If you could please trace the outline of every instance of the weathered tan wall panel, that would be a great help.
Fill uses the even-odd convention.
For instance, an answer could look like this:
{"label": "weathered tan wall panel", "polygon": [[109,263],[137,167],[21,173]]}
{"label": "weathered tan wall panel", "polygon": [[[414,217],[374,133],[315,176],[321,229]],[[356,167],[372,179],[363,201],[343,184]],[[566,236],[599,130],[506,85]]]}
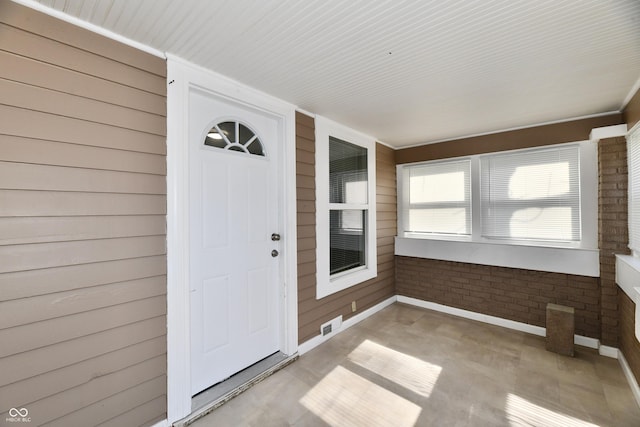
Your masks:
{"label": "weathered tan wall panel", "polygon": [[163,116],[166,110],[165,96],[155,94],[131,87],[124,86],[120,84],[51,64],[40,62],[18,55],[0,50],[0,61],[3,65],[0,69],[0,78],[8,80],[19,81],[25,84],[51,89],[68,94],[80,96],[116,105],[120,105],[123,99],[127,99],[128,108],[144,111]]}
{"label": "weathered tan wall panel", "polygon": [[23,163],[33,163],[41,165],[64,166],[91,169],[144,173],[158,175],[166,175],[166,160],[165,155],[141,153],[136,152],[66,143],[33,139],[4,135],[0,142],[0,161],[9,161]]}
{"label": "weathered tan wall panel", "polygon": [[115,425],[151,425],[166,417],[166,66],[163,60],[14,3],[0,0],[0,118],[0,322],[0,341],[12,344],[0,346],[0,420],[4,421],[10,407],[28,408],[33,425],[94,425],[105,422]]}
{"label": "weathered tan wall panel", "polygon": [[[298,213],[298,300],[299,342],[302,343],[319,334],[321,324],[339,315],[346,319],[365,310],[395,294],[394,281],[393,238],[396,234],[396,194],[394,154],[393,150],[380,144],[376,145],[377,165],[376,169],[377,185],[377,210],[378,274],[376,278],[319,300],[316,299],[316,258],[315,201],[315,131],[313,118],[297,112],[296,130],[297,140],[297,191]],[[351,303],[354,299],[357,303],[357,311],[352,314]]]}

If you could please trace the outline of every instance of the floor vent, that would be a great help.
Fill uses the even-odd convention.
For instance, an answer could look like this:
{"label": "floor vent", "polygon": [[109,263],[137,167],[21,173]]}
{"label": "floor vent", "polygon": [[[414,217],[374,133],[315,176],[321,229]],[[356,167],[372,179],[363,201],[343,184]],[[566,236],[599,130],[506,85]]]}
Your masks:
{"label": "floor vent", "polygon": [[320,331],[322,336],[326,336],[336,332],[339,330],[342,324],[342,315],[339,316],[325,323],[320,326]]}

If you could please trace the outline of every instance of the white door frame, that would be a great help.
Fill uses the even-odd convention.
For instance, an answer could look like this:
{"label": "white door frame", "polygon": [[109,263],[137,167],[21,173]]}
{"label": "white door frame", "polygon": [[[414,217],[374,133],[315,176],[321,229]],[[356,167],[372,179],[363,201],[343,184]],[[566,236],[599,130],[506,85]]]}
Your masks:
{"label": "white door frame", "polygon": [[282,191],[283,234],[283,271],[284,285],[281,302],[281,351],[290,356],[297,351],[297,270],[296,213],[295,115],[295,106],[263,93],[225,77],[189,63],[172,55],[167,55],[168,62],[167,93],[167,251],[168,255],[167,288],[167,418],[169,425],[191,414],[190,354],[189,229],[189,185],[188,106],[189,88],[195,86],[206,89],[215,94],[267,112],[281,119],[283,126],[283,144],[280,150],[282,173],[279,179]]}

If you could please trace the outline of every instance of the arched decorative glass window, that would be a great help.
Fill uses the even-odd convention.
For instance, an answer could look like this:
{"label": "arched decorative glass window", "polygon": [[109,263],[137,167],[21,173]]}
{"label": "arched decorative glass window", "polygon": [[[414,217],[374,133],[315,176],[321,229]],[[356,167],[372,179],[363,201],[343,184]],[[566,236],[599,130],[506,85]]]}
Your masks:
{"label": "arched decorative glass window", "polygon": [[217,124],[210,129],[205,138],[204,144],[208,146],[260,156],[265,156],[265,151],[262,143],[254,132],[242,123],[235,121],[225,121]]}

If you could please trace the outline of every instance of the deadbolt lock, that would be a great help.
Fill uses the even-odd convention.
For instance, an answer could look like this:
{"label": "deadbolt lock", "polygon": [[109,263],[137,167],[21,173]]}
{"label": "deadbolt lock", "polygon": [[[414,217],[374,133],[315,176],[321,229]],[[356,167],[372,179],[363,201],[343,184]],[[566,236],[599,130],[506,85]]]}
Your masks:
{"label": "deadbolt lock", "polygon": [[276,233],[273,233],[271,236],[271,240],[274,241],[280,241],[281,237],[280,234]]}

